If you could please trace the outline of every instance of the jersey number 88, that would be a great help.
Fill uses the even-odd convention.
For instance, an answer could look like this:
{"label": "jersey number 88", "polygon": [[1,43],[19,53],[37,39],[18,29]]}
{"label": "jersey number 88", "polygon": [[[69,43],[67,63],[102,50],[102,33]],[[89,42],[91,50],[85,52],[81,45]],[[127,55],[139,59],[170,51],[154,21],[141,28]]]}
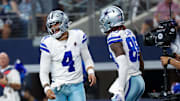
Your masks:
{"label": "jersey number 88", "polygon": [[136,39],[133,35],[133,37],[127,37],[126,40],[129,50],[129,57],[131,62],[137,62],[135,61],[139,60],[139,51],[140,53],[139,47],[137,43]]}

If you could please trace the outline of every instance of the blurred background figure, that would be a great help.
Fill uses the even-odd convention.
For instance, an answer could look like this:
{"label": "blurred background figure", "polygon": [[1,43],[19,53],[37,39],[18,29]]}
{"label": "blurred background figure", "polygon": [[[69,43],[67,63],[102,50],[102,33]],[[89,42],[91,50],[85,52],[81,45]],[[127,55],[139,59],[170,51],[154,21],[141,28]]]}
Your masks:
{"label": "blurred background figure", "polygon": [[13,20],[15,17],[20,15],[20,13],[18,9],[18,5],[17,5],[16,1],[12,0],[1,0],[0,9],[0,24],[1,38],[3,39],[7,39],[11,36],[12,28],[14,23]]}
{"label": "blurred background figure", "polygon": [[63,5],[63,8],[61,8],[65,10],[63,11],[77,12],[85,12],[86,8],[87,10],[86,4],[88,0],[60,0],[58,1],[59,5]]}
{"label": "blurred background figure", "polygon": [[162,56],[160,57],[162,65],[163,66],[170,64],[176,68],[176,69],[180,70],[180,55],[179,54],[175,54],[175,58],[173,58],[169,56]]}
{"label": "blurred background figure", "polygon": [[177,94],[180,93],[180,83],[178,82],[173,82],[171,86],[171,91],[173,94]]}
{"label": "blurred background figure", "polygon": [[27,72],[27,71],[20,59],[17,59],[14,66],[15,66],[15,69],[19,71],[21,80],[21,84],[23,84],[25,77],[25,76]]}
{"label": "blurred background figure", "polygon": [[149,20],[149,18],[145,20],[144,24],[142,24],[141,31],[140,33],[143,34],[148,32],[153,29],[157,27],[160,21],[169,20],[170,20],[170,10],[169,8],[171,4],[171,15],[173,19],[177,19],[176,20],[179,24],[178,23],[178,27],[180,27],[180,13],[179,9],[180,9],[179,5],[174,2],[172,1],[174,0],[162,0],[162,1],[158,3],[157,8],[153,16],[153,19],[150,18]]}
{"label": "blurred background figure", "polygon": [[3,96],[0,97],[0,101],[20,101],[20,97],[17,90],[20,90],[21,87],[20,76],[17,70],[12,67],[7,66],[9,65],[9,58],[7,54],[8,53],[2,52],[0,54],[0,61],[1,71],[4,75],[3,78],[0,78],[0,87],[1,85],[4,89],[3,88],[4,92],[3,90]]}
{"label": "blurred background figure", "polygon": [[35,14],[38,14],[42,12],[41,6],[40,5],[38,1],[36,1],[34,5],[33,4],[32,0],[22,0],[19,5],[20,16],[20,20],[22,24],[22,31],[23,29],[22,33],[25,34],[22,36],[27,37],[28,35],[28,24],[29,26],[31,19],[32,21],[33,8],[34,6],[35,12]]}

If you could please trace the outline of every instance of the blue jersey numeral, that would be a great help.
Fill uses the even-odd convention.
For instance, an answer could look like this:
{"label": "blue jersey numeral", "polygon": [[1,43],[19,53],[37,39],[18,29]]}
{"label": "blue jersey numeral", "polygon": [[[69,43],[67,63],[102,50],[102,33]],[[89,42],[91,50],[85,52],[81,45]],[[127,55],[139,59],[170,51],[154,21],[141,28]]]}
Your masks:
{"label": "blue jersey numeral", "polygon": [[139,47],[137,43],[136,39],[133,35],[133,37],[127,37],[126,40],[129,50],[129,57],[131,62],[136,62],[137,60],[138,58],[138,61],[140,57],[139,56]]}
{"label": "blue jersey numeral", "polygon": [[68,71],[71,72],[75,71],[75,67],[73,66],[74,64],[74,62],[72,58],[72,54],[71,51],[67,51],[67,53],[66,51],[63,59],[62,62],[63,67],[64,66],[69,66],[69,67]]}

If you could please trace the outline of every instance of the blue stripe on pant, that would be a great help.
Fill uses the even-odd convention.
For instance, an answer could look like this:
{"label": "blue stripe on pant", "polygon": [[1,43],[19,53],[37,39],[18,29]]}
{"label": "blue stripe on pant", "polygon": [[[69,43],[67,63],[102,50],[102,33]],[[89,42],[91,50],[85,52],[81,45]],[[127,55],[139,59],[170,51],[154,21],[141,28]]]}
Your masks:
{"label": "blue stripe on pant", "polygon": [[48,101],[86,101],[86,99],[84,87],[83,83],[81,82],[82,83],[74,84],[70,84],[62,85],[60,89],[61,90],[57,90],[57,88],[53,89],[54,94],[55,92],[56,98],[57,99],[52,100],[48,99]]}
{"label": "blue stripe on pant", "polygon": [[129,84],[128,89],[125,94],[126,94],[125,97],[126,100],[124,101],[138,101],[142,95],[145,89],[145,84],[143,79],[142,76],[138,75],[139,76],[132,76],[129,81],[128,84],[129,82],[128,86]]}

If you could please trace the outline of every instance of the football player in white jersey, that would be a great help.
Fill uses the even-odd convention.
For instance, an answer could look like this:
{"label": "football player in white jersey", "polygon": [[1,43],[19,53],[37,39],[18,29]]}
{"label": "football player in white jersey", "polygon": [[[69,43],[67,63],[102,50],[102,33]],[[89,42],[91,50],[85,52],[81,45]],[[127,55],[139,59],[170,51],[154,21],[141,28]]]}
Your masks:
{"label": "football player in white jersey", "polygon": [[145,88],[145,84],[143,78],[142,78],[140,69],[144,69],[144,65],[140,50],[135,36],[131,30],[130,29],[126,29],[124,25],[124,16],[123,12],[119,7],[115,6],[111,6],[102,10],[99,21],[100,21],[100,28],[103,33],[106,34],[107,38],[107,42],[110,54],[115,63],[116,63],[118,72],[118,77],[114,83],[110,86],[109,92],[114,94],[113,98],[112,96],[112,101],[136,101],[140,98],[143,93]]}
{"label": "football player in white jersey", "polygon": [[[66,14],[63,12],[59,10],[54,10],[56,11],[51,11],[47,18],[47,22],[46,23],[48,32],[50,35],[43,37],[41,41],[40,48],[41,52],[40,69],[40,77],[41,83],[44,88],[45,93],[48,98],[49,101],[86,101],[85,93],[83,83],[82,58],[84,61],[88,75],[89,83],[90,81],[90,86],[94,85],[96,83],[96,79],[94,71],[94,64],[88,49],[87,44],[87,39],[86,35],[82,30],[76,29],[72,30],[68,30],[69,20]],[[49,72],[51,72],[52,80],[51,78],[52,83],[50,84],[49,76]]]}

